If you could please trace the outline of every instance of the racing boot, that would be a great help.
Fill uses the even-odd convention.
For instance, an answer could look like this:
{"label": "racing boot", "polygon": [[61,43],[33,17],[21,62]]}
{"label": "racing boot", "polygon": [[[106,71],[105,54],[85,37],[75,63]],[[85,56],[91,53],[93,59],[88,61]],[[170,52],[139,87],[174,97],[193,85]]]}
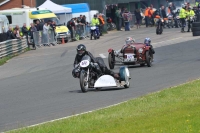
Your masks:
{"label": "racing boot", "polygon": [[184,33],[185,32],[183,27],[182,29],[181,27],[181,32]]}
{"label": "racing boot", "polygon": [[189,27],[187,32],[190,32],[190,28]]}
{"label": "racing boot", "polygon": [[119,73],[114,73],[113,71],[109,70],[110,71],[110,75],[116,79],[119,80],[120,78],[120,77]]}

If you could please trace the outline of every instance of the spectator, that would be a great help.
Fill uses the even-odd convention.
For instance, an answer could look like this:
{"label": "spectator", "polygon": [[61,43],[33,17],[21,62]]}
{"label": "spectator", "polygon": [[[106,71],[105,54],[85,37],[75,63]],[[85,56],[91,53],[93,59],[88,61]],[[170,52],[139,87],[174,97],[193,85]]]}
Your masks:
{"label": "spectator", "polygon": [[33,34],[35,33],[33,32],[37,32],[37,29],[33,23],[31,23],[30,26],[31,26],[29,30],[31,38],[31,40],[32,38],[34,45],[36,41],[36,45],[38,42],[39,37],[38,39],[37,37],[37,40],[34,40]]}
{"label": "spectator", "polygon": [[43,18],[39,24],[39,31],[42,31],[43,30],[44,22],[44,21]]}
{"label": "spectator", "polygon": [[67,22],[67,26],[71,34],[71,41],[75,40],[74,39],[74,34],[75,30],[74,32],[75,28],[75,25],[74,18],[73,18]]}
{"label": "spectator", "polygon": [[136,9],[135,11],[135,15],[136,19],[137,29],[140,28],[140,25],[142,18],[141,14],[139,9]]}
{"label": "spectator", "polygon": [[98,18],[100,23],[99,29],[101,37],[103,34],[103,29],[105,22],[102,14],[99,14]]}
{"label": "spectator", "polygon": [[86,36],[86,27],[87,23],[86,20],[86,16],[84,14],[82,20],[81,18],[81,23],[84,24],[83,27],[84,33],[83,34],[85,38]]}
{"label": "spectator", "polygon": [[26,27],[26,23],[24,23],[22,28],[22,32],[25,37],[26,35],[27,42],[27,46],[28,44],[28,28]]}
{"label": "spectator", "polygon": [[49,26],[47,22],[45,22],[43,28],[43,44],[44,46],[49,45],[48,38],[49,40],[48,35]]}
{"label": "spectator", "polygon": [[145,10],[145,15],[144,13],[145,17],[145,22],[147,28],[149,25],[149,13],[150,7],[147,7]]}
{"label": "spectator", "polygon": [[19,39],[21,37],[20,34],[20,29],[18,25],[15,25],[17,26],[13,29],[16,30],[17,34],[16,35]]}
{"label": "spectator", "polygon": [[40,32],[40,24],[39,20],[37,20],[35,26],[38,32],[39,30]]}
{"label": "spectator", "polygon": [[56,24],[55,21],[52,21],[50,25],[50,27],[52,30],[54,37],[55,41],[56,40],[55,35],[56,37],[56,31],[55,33],[56,28]]}
{"label": "spectator", "polygon": [[9,30],[7,32],[7,40],[11,39],[11,34],[13,33],[12,28],[13,27],[9,27]]}
{"label": "spectator", "polygon": [[116,23],[117,29],[118,31],[122,31],[121,27],[122,25],[122,14],[121,9],[120,7],[117,11],[116,9]]}
{"label": "spectator", "polygon": [[126,8],[124,12],[122,15],[124,20],[125,26],[125,31],[130,31],[129,20],[130,22],[131,16],[130,12],[129,12]]}
{"label": "spectator", "polygon": [[148,13],[149,15],[149,21],[150,21],[152,25],[150,26],[154,26],[154,18],[153,13],[154,15],[153,6],[154,5],[151,5]]}
{"label": "spectator", "polygon": [[14,29],[10,37],[10,39],[21,39],[22,37],[21,36],[17,37],[17,33],[18,34],[16,29]]}

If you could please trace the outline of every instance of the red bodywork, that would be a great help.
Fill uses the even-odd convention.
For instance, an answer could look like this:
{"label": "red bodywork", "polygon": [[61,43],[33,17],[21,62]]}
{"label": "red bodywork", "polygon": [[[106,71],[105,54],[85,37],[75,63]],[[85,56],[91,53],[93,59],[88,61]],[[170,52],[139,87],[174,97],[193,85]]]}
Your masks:
{"label": "red bodywork", "polygon": [[[123,58],[127,58],[124,56],[126,56],[125,54],[129,53],[133,53],[137,56],[134,57],[137,58],[137,62],[134,63],[141,63],[141,62],[146,60],[146,54],[145,56],[146,50],[147,52],[150,48],[150,46],[146,46],[146,44],[142,43],[134,43],[132,44],[127,44],[123,45],[122,49],[123,51]],[[141,55],[138,51],[141,47],[143,50],[142,54]],[[112,53],[114,50],[110,48],[108,51],[108,53]],[[136,49],[133,49],[134,48]]]}
{"label": "red bodywork", "polygon": [[[136,48],[136,53],[135,53],[138,60],[139,60],[139,57],[141,57],[143,61],[144,60],[146,59],[145,54],[148,49],[149,51],[150,46],[146,46],[146,44],[140,43],[133,43],[135,44],[125,45],[121,48],[125,48],[124,51],[124,53],[134,53],[133,49],[131,48],[134,47]],[[138,51],[141,47],[143,50],[142,54],[138,53]]]}

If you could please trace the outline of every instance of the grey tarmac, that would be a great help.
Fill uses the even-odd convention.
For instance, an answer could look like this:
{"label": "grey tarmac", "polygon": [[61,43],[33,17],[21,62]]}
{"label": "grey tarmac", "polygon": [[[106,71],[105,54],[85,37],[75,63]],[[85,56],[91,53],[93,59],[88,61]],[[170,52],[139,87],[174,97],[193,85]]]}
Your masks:
{"label": "grey tarmac", "polygon": [[[143,28],[127,32],[123,31],[118,32],[114,31],[101,37],[99,40],[89,40],[87,39],[53,47],[47,47],[28,52],[12,59],[7,63],[0,67],[0,132],[18,128],[35,124],[76,114],[108,106],[134,98],[169,87],[177,85],[200,77],[200,50],[199,52],[200,47],[199,43],[200,37],[192,37],[192,33],[180,33],[180,29],[164,29],[164,33],[161,35],[155,35],[155,28]],[[107,51],[109,48],[120,49],[124,43],[125,38],[129,36],[134,37],[137,42],[143,42],[145,37],[150,37],[156,52],[154,61],[152,67],[128,66],[132,77],[131,82],[131,87],[127,89],[119,88],[106,88],[100,91],[91,90],[87,93],[82,93],[79,84],[79,80],[72,77],[71,72],[73,68],[73,63],[76,52],[75,48],[78,44],[82,43],[86,45],[88,50],[92,52],[96,56],[103,56],[106,63],[107,63]],[[120,66],[116,66],[114,71],[118,71]]]}

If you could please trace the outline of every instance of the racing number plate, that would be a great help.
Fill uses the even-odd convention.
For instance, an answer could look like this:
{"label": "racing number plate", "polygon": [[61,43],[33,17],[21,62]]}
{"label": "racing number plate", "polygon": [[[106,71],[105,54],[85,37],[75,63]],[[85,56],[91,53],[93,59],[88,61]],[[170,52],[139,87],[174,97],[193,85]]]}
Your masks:
{"label": "racing number plate", "polygon": [[81,60],[80,66],[83,67],[87,67],[89,65],[89,61],[87,60],[83,60],[82,62]]}
{"label": "racing number plate", "polygon": [[134,61],[134,57],[133,54],[127,54],[127,60],[130,61]]}

